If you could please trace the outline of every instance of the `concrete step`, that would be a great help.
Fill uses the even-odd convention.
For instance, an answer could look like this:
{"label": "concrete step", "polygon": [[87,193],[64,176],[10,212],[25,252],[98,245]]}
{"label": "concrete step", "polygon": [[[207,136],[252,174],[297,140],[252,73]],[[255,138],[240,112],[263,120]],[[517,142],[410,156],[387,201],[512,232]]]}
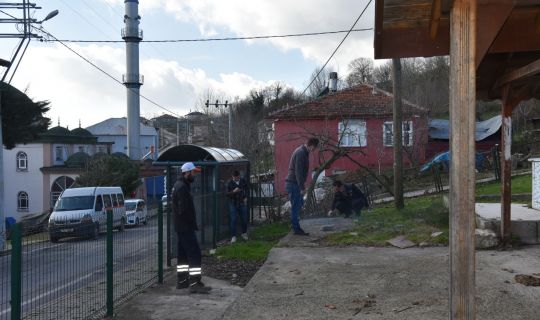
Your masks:
{"label": "concrete step", "polygon": [[[512,235],[518,236],[523,244],[540,244],[540,210],[530,208],[525,204],[517,204],[513,203],[511,206],[511,229]],[[501,203],[476,203],[476,218],[477,228],[482,229],[488,229],[493,231],[500,237]]]}

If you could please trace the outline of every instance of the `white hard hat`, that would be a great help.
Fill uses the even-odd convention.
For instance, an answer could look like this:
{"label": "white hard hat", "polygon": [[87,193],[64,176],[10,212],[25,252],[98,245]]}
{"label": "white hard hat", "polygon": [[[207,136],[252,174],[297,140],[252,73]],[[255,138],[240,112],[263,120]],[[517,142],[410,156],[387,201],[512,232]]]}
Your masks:
{"label": "white hard hat", "polygon": [[188,162],[184,164],[183,164],[181,168],[181,171],[182,173],[190,171],[201,172],[201,170],[200,168],[195,166],[192,162]]}

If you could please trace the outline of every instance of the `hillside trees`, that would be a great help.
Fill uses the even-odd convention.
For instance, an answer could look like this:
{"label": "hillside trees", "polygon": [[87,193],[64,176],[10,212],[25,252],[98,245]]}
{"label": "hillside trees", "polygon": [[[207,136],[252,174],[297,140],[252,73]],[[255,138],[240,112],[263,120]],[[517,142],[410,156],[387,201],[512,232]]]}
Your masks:
{"label": "hillside trees", "polygon": [[139,164],[130,160],[128,157],[123,154],[118,154],[104,155],[96,155],[88,162],[86,170],[76,179],[75,184],[77,187],[100,186],[121,186],[124,194],[130,194],[136,190],[140,183],[139,176]]}

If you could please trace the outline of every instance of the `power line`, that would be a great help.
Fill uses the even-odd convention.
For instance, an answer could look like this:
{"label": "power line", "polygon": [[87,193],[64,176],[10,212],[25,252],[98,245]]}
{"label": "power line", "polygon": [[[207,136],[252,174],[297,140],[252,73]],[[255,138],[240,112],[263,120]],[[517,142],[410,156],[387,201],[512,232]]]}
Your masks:
{"label": "power line", "polygon": [[[143,40],[140,42],[155,43],[164,43],[187,42],[200,42],[223,41],[250,40],[265,39],[298,37],[311,36],[324,35],[344,33],[358,32],[374,30],[372,28],[352,29],[352,28],[348,30],[328,31],[323,32],[301,33],[294,34],[274,35],[253,36],[239,37],[210,38],[186,39],[176,39],[154,40]],[[51,40],[44,40],[42,41],[55,42],[59,41],[64,42],[89,43],[123,43],[123,40],[85,40],[63,39],[55,39]]]}
{"label": "power line", "polygon": [[369,6],[373,0],[369,0],[369,1],[360,14],[349,30],[341,41],[336,48],[332,53],[325,63],[320,69],[312,80],[307,87],[303,90],[302,95],[302,97],[305,93],[318,77],[320,74],[325,68],[329,62],[333,57],[343,43],[352,31],[355,30],[354,28]]}
{"label": "power line", "polygon": [[[37,29],[44,33],[48,36],[54,39],[66,48],[76,55],[95,68],[101,72],[114,81],[123,86],[124,84],[106,71],[72,48],[66,44],[61,40],[58,39],[53,35],[41,27]],[[143,95],[139,93],[138,94],[140,97],[154,105],[180,118],[180,115],[162,106],[156,102]],[[132,88],[127,88],[132,91],[135,92]]]}

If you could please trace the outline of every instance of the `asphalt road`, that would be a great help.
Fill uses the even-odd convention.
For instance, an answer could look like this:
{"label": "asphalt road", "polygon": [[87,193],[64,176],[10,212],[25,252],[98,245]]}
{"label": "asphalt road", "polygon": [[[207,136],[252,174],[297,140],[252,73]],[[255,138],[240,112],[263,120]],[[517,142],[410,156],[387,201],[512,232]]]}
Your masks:
{"label": "asphalt road", "polygon": [[[22,298],[22,310],[23,318],[34,319],[83,319],[94,313],[102,311],[106,303],[106,233],[101,233],[97,240],[93,240],[70,238],[64,239],[57,243],[43,242],[31,244],[23,247]],[[133,228],[126,228],[124,232],[113,231],[114,270],[114,298],[119,299],[157,276],[157,219],[149,219],[148,224]],[[0,320],[10,319],[10,255],[0,256]]]}

